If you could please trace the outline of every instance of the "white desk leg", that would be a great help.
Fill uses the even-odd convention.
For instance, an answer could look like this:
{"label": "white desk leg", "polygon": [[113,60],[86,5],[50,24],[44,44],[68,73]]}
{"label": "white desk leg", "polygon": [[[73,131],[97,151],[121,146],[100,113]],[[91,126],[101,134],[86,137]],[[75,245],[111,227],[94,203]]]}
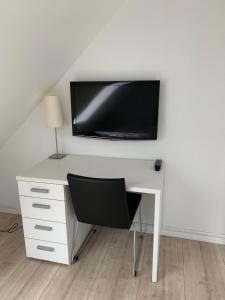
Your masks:
{"label": "white desk leg", "polygon": [[161,193],[159,192],[155,194],[155,200],[154,219],[154,226],[153,245],[153,249],[152,268],[152,282],[157,282],[158,265],[159,247],[160,241],[160,237],[161,211]]}

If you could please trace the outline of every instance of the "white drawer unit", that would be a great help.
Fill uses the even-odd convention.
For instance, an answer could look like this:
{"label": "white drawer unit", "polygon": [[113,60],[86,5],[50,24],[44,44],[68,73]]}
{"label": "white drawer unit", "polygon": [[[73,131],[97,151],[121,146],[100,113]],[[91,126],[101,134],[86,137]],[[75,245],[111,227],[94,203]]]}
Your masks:
{"label": "white drawer unit", "polygon": [[81,233],[76,245],[74,243],[75,229],[76,219],[68,187],[69,186],[51,183],[43,183],[40,178],[37,178],[37,182],[33,181],[33,177],[26,180],[24,176],[21,180],[17,178],[22,217],[24,234],[25,239],[26,253],[28,257],[66,264],[71,264],[74,251],[77,251],[84,240],[90,229],[90,225],[83,224],[83,232]]}
{"label": "white drawer unit", "polygon": [[62,185],[50,184],[37,182],[23,181],[18,181],[18,183],[19,195],[23,196],[27,196],[34,197],[50,199],[61,200],[63,201],[65,197],[64,196],[64,186]]}
{"label": "white drawer unit", "polygon": [[30,181],[18,180],[18,185],[24,232],[26,251],[28,257],[46,260],[66,264],[71,264],[72,260],[74,228],[74,223],[75,217],[68,190],[65,186],[61,185]]}
{"label": "white drawer unit", "polygon": [[38,219],[42,220],[46,220],[59,222],[66,223],[65,201],[62,201],[45,199],[29,197],[20,196],[20,202],[22,214],[22,217]]}
{"label": "white drawer unit", "polygon": [[28,257],[45,260],[50,261],[67,264],[70,264],[70,260],[68,250],[68,246],[64,244],[60,244],[46,241],[31,239],[25,238],[26,251],[27,257]]}
{"label": "white drawer unit", "polygon": [[65,223],[61,223],[45,221],[33,219],[25,218],[23,218],[24,234],[25,238],[29,238],[34,239],[46,241],[55,242],[63,244],[68,244],[67,231],[66,225]]}

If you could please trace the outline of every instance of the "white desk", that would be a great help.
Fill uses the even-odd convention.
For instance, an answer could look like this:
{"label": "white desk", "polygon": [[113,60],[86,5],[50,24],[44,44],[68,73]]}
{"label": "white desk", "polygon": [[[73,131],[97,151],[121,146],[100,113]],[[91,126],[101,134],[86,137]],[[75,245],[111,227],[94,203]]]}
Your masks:
{"label": "white desk", "polygon": [[[158,173],[154,169],[154,160],[132,159],[86,156],[78,155],[67,155],[63,160],[45,160],[16,177],[18,182],[22,213],[24,224],[28,221],[32,223],[30,219],[40,219],[48,223],[39,225],[48,228],[54,222],[58,224],[65,223],[66,232],[63,241],[58,242],[57,244],[69,245],[67,251],[68,258],[66,260],[69,265],[71,262],[71,257],[73,250],[73,234],[74,230],[70,229],[74,226],[73,220],[74,216],[70,214],[72,210],[68,193],[68,183],[66,177],[68,173],[72,173],[85,176],[101,178],[125,178],[127,191],[145,194],[155,194],[154,225],[153,250],[152,267],[152,282],[156,282],[157,278],[160,231],[161,208],[163,185],[163,167]],[[36,211],[31,210],[35,208],[28,207],[29,199],[33,201],[33,199],[37,199],[41,201],[41,205],[56,203],[55,210],[55,218],[57,218],[57,211],[63,208],[58,207],[61,201],[67,201],[65,211],[65,217],[60,215],[61,219],[54,219],[53,213],[49,218],[36,215]],[[27,234],[30,247],[33,247],[31,242],[36,243],[28,236],[36,233],[31,233],[26,229],[25,240]],[[52,239],[44,239],[50,242],[46,247],[50,253],[53,248],[51,247]],[[65,262],[59,258],[55,260],[41,255],[40,258],[54,261]],[[31,250],[28,256],[39,257],[34,255]],[[35,236],[34,240],[39,240],[40,238]],[[61,254],[61,249],[59,249],[59,257]],[[87,232],[84,229],[84,236]],[[58,230],[64,230],[62,227]],[[30,211],[32,216],[29,215]]]}

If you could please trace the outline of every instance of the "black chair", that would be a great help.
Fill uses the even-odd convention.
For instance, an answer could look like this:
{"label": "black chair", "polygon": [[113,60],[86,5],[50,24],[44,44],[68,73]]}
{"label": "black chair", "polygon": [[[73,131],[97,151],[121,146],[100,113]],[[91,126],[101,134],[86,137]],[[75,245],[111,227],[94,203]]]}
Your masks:
{"label": "black chair", "polygon": [[[125,185],[125,178],[113,179],[108,179],[92,178],[68,174],[67,177],[71,194],[74,209],[77,220],[75,238],[75,242],[78,234],[79,222],[91,224],[95,227],[96,225],[122,229],[130,229],[135,215],[139,206],[140,228],[142,233],[141,214],[140,204],[141,198],[140,194],[126,192]],[[140,242],[136,252],[136,233],[135,224],[133,224],[134,232],[134,254],[133,275],[136,276],[137,272],[137,262],[141,245],[142,235],[139,236]],[[78,252],[75,257],[76,261],[78,258]]]}

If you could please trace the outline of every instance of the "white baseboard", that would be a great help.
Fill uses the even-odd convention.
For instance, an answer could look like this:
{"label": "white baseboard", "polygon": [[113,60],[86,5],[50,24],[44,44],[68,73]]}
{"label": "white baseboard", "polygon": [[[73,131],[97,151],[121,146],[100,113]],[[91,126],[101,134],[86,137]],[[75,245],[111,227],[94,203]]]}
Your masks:
{"label": "white baseboard", "polygon": [[196,240],[213,243],[225,245],[225,234],[216,234],[209,232],[196,230],[190,229],[182,229],[174,227],[172,227],[166,226],[162,228],[162,234],[164,235],[178,237],[188,239]]}
{"label": "white baseboard", "polygon": [[[161,234],[167,236],[182,238],[187,239],[195,240],[213,243],[225,245],[225,234],[215,234],[208,232],[190,229],[186,229],[169,226],[163,226],[161,230]],[[142,224],[142,230],[147,233],[153,233],[153,226],[152,224],[148,224],[144,223],[146,224]],[[135,223],[138,231],[140,230],[140,226],[139,223]]]}
{"label": "white baseboard", "polygon": [[17,214],[21,215],[21,213],[20,209],[15,209],[3,207],[0,206],[0,213],[6,213],[13,214]]}

